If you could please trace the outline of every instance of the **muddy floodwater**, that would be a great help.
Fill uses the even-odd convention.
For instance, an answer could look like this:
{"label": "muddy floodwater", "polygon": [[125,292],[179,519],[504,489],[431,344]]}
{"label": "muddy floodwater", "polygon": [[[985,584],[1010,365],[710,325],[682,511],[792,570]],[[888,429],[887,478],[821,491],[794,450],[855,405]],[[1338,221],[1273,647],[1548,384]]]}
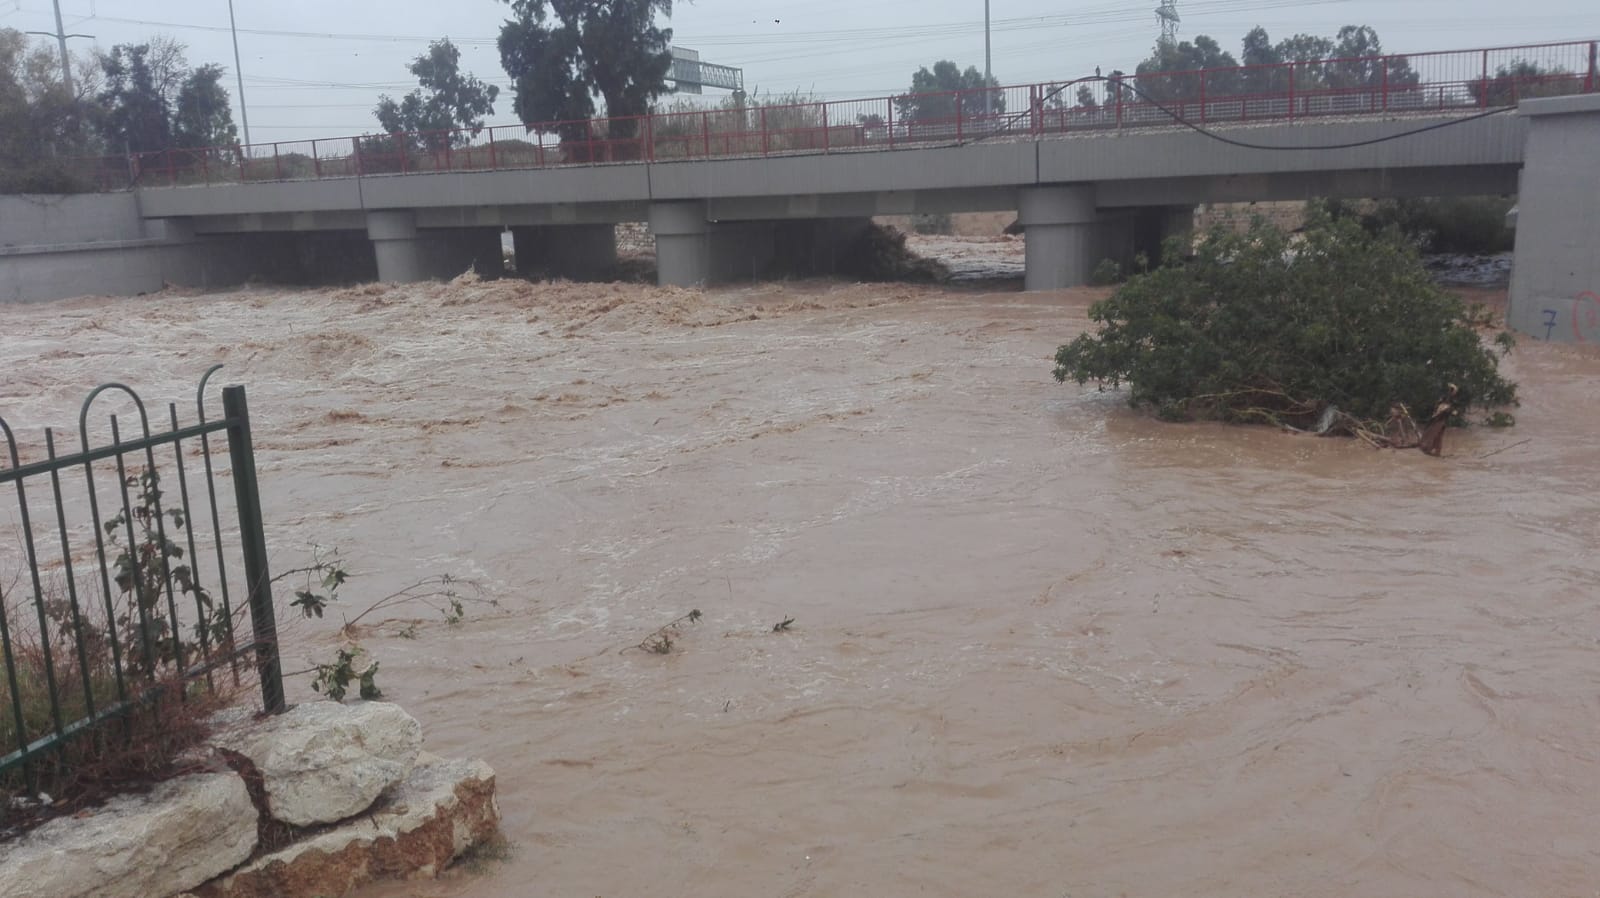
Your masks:
{"label": "muddy floodwater", "polygon": [[[111,378],[181,401],[208,364],[249,388],[274,566],[304,562],[311,544],[339,547],[356,573],[343,602],[347,613],[414,579],[445,572],[478,581],[482,598],[455,627],[414,609],[363,634],[387,694],[422,720],[432,752],[483,757],[496,768],[510,856],[475,875],[378,887],[363,896],[791,897],[808,896],[1583,896],[1600,894],[1600,354],[1525,340],[1506,364],[1526,397],[1515,429],[1450,432],[1443,460],[1258,429],[1161,424],[1127,411],[1118,395],[1053,382],[1054,348],[1084,328],[1093,290],[1031,296],[1011,291],[808,283],[693,291],[500,282],[84,300],[0,309],[0,414],[27,426],[73,424],[85,389]],[[288,624],[288,665],[330,653],[333,625]],[[663,656],[628,648],[691,608],[704,613]]]}

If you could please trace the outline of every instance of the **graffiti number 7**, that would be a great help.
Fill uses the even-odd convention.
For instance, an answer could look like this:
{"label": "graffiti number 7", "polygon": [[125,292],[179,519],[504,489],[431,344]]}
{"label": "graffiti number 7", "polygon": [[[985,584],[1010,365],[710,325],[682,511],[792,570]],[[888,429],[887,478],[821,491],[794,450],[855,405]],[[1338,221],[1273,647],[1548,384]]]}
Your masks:
{"label": "graffiti number 7", "polygon": [[1558,312],[1553,309],[1544,309],[1544,323],[1546,327],[1546,341],[1550,340],[1552,334],[1558,318]]}

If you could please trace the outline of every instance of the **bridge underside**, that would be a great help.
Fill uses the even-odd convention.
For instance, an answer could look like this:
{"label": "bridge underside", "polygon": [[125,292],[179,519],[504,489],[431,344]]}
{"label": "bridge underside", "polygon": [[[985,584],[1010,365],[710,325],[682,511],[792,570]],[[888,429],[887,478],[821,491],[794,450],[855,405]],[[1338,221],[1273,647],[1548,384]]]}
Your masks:
{"label": "bridge underside", "polygon": [[1195,206],[1202,203],[1372,197],[1507,194],[1516,193],[1529,120],[1507,113],[1413,134],[1438,119],[1403,117],[1238,128],[1229,133],[1271,149],[1237,148],[1186,130],[1157,130],[893,151],[585,166],[519,171],[453,172],[145,190],[139,193],[142,215],[174,221],[193,234],[247,241],[266,234],[366,233],[372,251],[351,253],[352,276],[371,266],[382,280],[401,281],[453,276],[469,266],[490,277],[501,272],[500,233],[511,231],[519,268],[530,273],[573,278],[609,277],[617,261],[611,224],[648,221],[654,234],[660,283],[682,285],[836,269],[840,246],[872,216],[1015,210],[1027,235],[1027,287],[1038,290],[1083,284],[1102,258],[1126,262],[1140,251],[1153,255],[1162,238],[1182,231]]}
{"label": "bridge underside", "polygon": [[609,278],[617,263],[613,224],[647,220],[655,239],[660,284],[684,286],[784,275],[836,272],[840,247],[872,216],[1015,210],[1028,237],[1028,290],[1082,285],[1103,258],[1127,265],[1140,251],[1153,257],[1163,238],[1184,231],[1195,206],[1203,203],[1294,200],[1321,197],[1425,196],[1515,193],[1518,168],[1503,164],[1447,168],[1383,169],[1108,180],[1096,183],[939,188],[893,191],[719,197],[707,200],[630,201],[615,200],[581,203],[442,205],[380,210],[344,209],[213,214],[171,219],[196,235],[242,237],[274,235],[268,247],[297,242],[297,235],[366,233],[372,252],[350,251],[347,271],[320,272],[355,281],[373,269],[380,280],[399,282],[451,277],[471,267],[486,277],[502,273],[500,232],[512,233],[519,273],[576,279]]}

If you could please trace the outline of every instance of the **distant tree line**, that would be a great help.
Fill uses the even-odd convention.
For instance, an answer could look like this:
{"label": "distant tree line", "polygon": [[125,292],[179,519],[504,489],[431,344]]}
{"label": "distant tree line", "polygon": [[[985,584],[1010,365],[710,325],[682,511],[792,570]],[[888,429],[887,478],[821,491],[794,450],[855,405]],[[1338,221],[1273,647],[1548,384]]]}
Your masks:
{"label": "distant tree line", "polygon": [[160,151],[172,148],[196,148],[232,144],[237,140],[228,91],[221,85],[226,70],[214,64],[189,67],[183,44],[159,36],[145,43],[116,45],[105,54],[83,54],[71,60],[70,93],[56,49],[12,29],[0,29],[0,193],[68,191],[87,188],[74,174],[73,157]]}

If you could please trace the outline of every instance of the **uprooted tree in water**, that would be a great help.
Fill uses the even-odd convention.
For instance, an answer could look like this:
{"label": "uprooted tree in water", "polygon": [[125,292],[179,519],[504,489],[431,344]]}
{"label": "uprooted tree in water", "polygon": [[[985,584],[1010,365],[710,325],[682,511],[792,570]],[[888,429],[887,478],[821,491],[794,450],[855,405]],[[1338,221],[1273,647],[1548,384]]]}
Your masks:
{"label": "uprooted tree in water", "polygon": [[[1356,435],[1377,446],[1419,447],[1436,455],[1443,424],[1461,420],[1468,411],[1516,404],[1515,385],[1499,375],[1497,352],[1480,339],[1481,317],[1431,281],[1414,245],[1394,230],[1371,234],[1353,222],[1317,217],[1299,234],[1290,234],[1258,219],[1246,233],[1208,232],[1188,259],[1140,274],[1090,310],[1090,318],[1103,326],[1061,347],[1056,356],[1055,378],[1129,388],[1129,402],[1169,420],[1212,419],[1235,423],[1266,423],[1299,430]],[[1502,332],[1495,340],[1503,353],[1512,347],[1511,335]],[[1170,247],[1164,258],[1182,258],[1184,247]]]}

